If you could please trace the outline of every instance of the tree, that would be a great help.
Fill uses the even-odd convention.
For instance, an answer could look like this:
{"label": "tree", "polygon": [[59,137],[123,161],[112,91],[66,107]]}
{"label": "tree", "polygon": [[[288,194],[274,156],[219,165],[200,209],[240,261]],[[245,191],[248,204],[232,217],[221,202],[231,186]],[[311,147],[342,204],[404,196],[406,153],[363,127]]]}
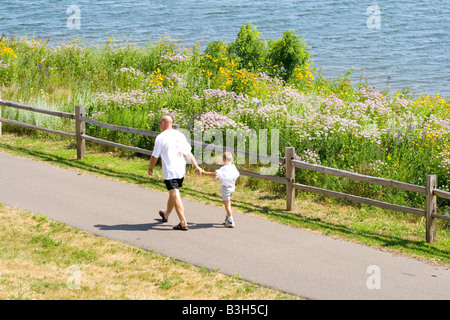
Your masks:
{"label": "tree", "polygon": [[270,66],[268,73],[273,76],[281,76],[284,80],[288,80],[292,74],[295,68],[306,64],[309,60],[311,54],[307,51],[307,47],[303,39],[297,36],[294,31],[288,30],[290,31],[283,32],[283,37],[280,39],[270,41],[269,45],[268,60],[268,65]]}
{"label": "tree", "polygon": [[263,67],[267,53],[267,43],[261,39],[261,34],[251,22],[249,23],[245,23],[240,29],[236,41],[230,44],[230,54],[242,69],[246,69],[253,72]]}

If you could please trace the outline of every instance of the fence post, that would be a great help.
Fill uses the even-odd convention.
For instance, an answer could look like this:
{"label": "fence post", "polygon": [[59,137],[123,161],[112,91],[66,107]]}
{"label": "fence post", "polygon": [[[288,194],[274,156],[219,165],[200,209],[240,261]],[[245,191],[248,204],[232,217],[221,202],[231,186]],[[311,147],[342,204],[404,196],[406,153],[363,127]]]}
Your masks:
{"label": "fence post", "polygon": [[82,135],[85,134],[85,122],[80,119],[81,116],[85,116],[85,110],[84,106],[76,105],[75,108],[75,125],[76,132],[77,154],[77,159],[82,159],[85,155],[85,139],[82,138]]}
{"label": "fence post", "polygon": [[286,147],[285,149],[285,153],[286,165],[285,163],[286,171],[286,177],[287,181],[286,188],[286,209],[287,211],[291,211],[295,205],[295,189],[292,185],[295,181],[295,166],[293,166],[291,161],[295,156],[295,148],[293,147]]}
{"label": "fence post", "polygon": [[437,179],[436,175],[427,175],[426,178],[426,216],[425,214],[426,220],[426,242],[430,243],[436,240],[436,219],[432,215],[437,213],[437,202],[436,197],[433,192],[437,185]]}

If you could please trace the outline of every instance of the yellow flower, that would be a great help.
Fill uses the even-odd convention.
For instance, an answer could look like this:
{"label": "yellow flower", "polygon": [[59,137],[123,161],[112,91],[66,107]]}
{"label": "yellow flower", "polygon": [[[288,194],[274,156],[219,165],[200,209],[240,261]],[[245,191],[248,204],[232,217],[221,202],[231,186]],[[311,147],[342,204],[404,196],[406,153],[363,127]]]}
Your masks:
{"label": "yellow flower", "polygon": [[0,50],[0,56],[3,55],[8,55],[15,59],[17,58],[17,56],[12,48],[5,46],[1,49]]}

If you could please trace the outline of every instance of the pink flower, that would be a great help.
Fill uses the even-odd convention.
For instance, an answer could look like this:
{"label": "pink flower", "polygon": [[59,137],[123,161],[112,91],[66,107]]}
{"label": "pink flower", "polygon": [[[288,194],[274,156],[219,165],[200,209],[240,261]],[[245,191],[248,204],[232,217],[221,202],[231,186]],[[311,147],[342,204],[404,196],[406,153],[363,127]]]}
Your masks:
{"label": "pink flower", "polygon": [[212,129],[224,129],[228,128],[233,129],[248,129],[247,127],[237,123],[233,120],[229,118],[214,111],[212,111],[205,113],[201,114],[199,120],[201,128],[201,131],[204,131]]}
{"label": "pink flower", "polygon": [[172,55],[167,54],[161,57],[163,58],[163,59],[171,61],[180,62],[185,62],[186,60],[186,58],[180,54]]}

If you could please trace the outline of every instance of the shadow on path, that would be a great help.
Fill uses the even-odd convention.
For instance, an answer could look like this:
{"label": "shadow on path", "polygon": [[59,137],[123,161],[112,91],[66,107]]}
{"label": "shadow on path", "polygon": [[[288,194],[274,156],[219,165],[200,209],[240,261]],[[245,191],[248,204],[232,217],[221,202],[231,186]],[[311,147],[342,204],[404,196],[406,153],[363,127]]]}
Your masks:
{"label": "shadow on path", "polygon": [[[165,231],[169,231],[173,230],[173,225],[169,223],[165,223],[160,219],[159,219],[152,223],[134,224],[126,224],[110,225],[98,224],[93,226],[100,230],[105,231],[113,230],[124,231],[147,231],[152,230]],[[213,223],[188,223],[188,227],[190,230],[212,228],[224,228],[223,224]]]}

